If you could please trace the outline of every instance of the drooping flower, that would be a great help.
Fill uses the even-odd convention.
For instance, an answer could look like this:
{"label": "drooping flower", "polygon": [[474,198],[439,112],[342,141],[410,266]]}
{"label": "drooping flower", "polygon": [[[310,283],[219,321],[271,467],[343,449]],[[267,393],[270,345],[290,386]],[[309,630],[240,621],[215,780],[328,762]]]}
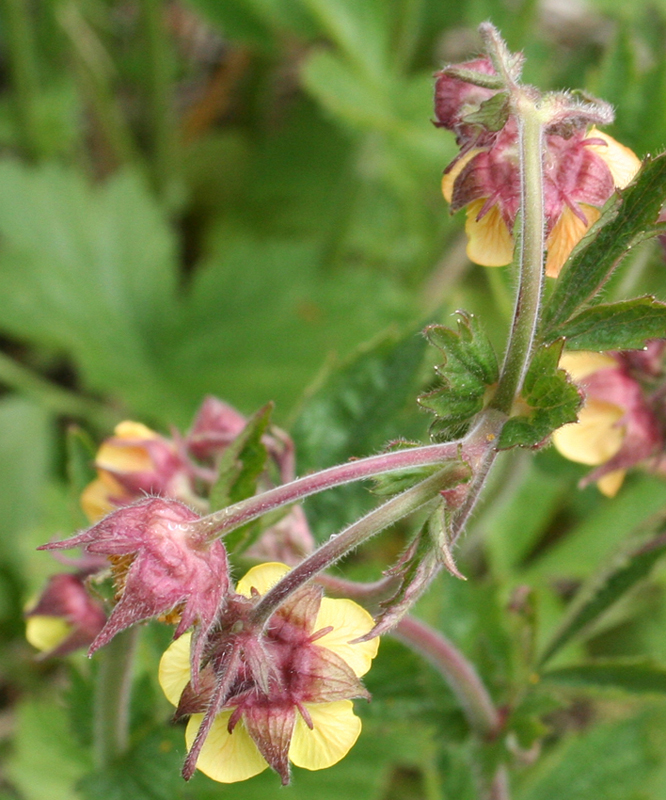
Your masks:
{"label": "drooping flower", "polygon": [[190,501],[192,494],[187,464],[173,443],[139,422],[125,421],[117,425],[113,436],[104,441],[96,454],[95,463],[98,477],[88,485],[81,495],[81,506],[91,522],[95,522],[116,508],[127,505],[148,494],[157,494]]}
{"label": "drooping flower", "polygon": [[108,642],[119,632],[143,620],[176,612],[178,623],[173,637],[179,637],[192,626],[196,626],[196,641],[192,662],[197,667],[202,649],[223,605],[229,587],[227,551],[218,539],[209,545],[193,543],[188,536],[187,523],[201,518],[180,501],[151,497],[119,509],[105,517],[94,526],[64,541],[43,545],[38,549],[57,550],[82,546],[89,553],[108,556],[117,592],[117,601],[106,624],[91,644],[90,654]]}
{"label": "drooping flower", "polygon": [[26,637],[31,644],[42,652],[42,658],[62,656],[82,647],[90,645],[99,634],[106,623],[106,615],[100,603],[92,598],[85,587],[84,575],[60,573],[50,577],[46,586],[41,595],[26,613]]}
{"label": "drooping flower", "polygon": [[196,767],[217,782],[228,783],[245,780],[271,767],[279,773],[285,785],[290,779],[289,762],[309,770],[325,769],[344,757],[360,735],[361,723],[354,713],[351,698],[368,696],[359,679],[368,670],[378,647],[378,639],[351,644],[373,628],[372,616],[351,600],[324,598],[320,588],[310,585],[298,590],[274,613],[263,635],[243,625],[259,597],[290,570],[285,564],[271,563],[254,567],[238,584],[236,597],[229,600],[216,634],[205,651],[200,691],[194,691],[190,683],[190,655],[186,636],[171,645],[161,660],[159,678],[166,697],[178,708],[177,715],[191,714],[185,737],[190,751],[183,773],[188,779]]}
{"label": "drooping flower", "polygon": [[[445,171],[442,184],[443,193],[453,212],[466,207],[467,252],[469,259],[483,266],[501,266],[511,263],[513,256],[513,231],[520,202],[520,184],[518,127],[515,117],[505,109],[505,115],[496,115],[495,124],[483,122],[482,105],[502,93],[496,90],[472,85],[450,75],[446,69],[437,74],[435,97],[436,125],[452,130],[462,151]],[[590,106],[573,103],[564,95],[550,95],[553,108],[552,124],[546,127],[544,143],[544,189],[547,257],[546,274],[552,278],[557,276],[573,248],[600,216],[600,210],[617,188],[622,189],[630,183],[642,164],[633,152],[589,123],[596,120]],[[456,66],[491,76],[495,72],[489,59],[479,59]],[[606,123],[605,110],[596,121]]]}
{"label": "drooping flower", "polygon": [[[559,363],[584,394],[584,404],[579,413],[578,422],[566,425],[553,433],[553,443],[561,454],[572,461],[597,467],[583,482],[596,481],[600,491],[609,496],[614,496],[621,486],[627,469],[655,456],[663,448],[663,432],[645,391],[637,379],[634,367],[650,358],[650,353],[600,353],[582,351],[564,353]],[[663,351],[663,342],[650,345],[652,350],[656,347]]]}

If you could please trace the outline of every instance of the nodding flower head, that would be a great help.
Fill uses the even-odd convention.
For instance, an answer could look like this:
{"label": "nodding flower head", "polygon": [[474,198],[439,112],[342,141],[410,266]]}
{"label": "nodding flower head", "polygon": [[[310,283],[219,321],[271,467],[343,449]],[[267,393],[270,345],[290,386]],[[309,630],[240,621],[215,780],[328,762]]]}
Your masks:
{"label": "nodding flower head", "polygon": [[[484,266],[501,266],[511,263],[513,256],[513,231],[520,202],[520,177],[518,123],[507,104],[499,104],[495,114],[481,114],[482,105],[494,97],[507,96],[496,90],[468,84],[444,70],[437,74],[435,94],[436,125],[454,131],[461,152],[445,171],[442,186],[443,193],[453,212],[466,207],[467,254],[471,261]],[[611,116],[604,104],[582,103],[563,94],[545,96],[552,110],[552,124],[546,126],[544,141],[544,183],[547,257],[545,274],[556,278],[573,248],[601,214],[601,208],[617,188],[625,188],[635,175],[642,164],[633,152],[589,123],[611,121]],[[487,58],[455,66],[494,75],[494,69]]]}
{"label": "nodding flower head", "polygon": [[[657,455],[663,448],[663,431],[645,390],[638,378],[643,366],[652,368],[656,357],[655,352],[600,353],[580,351],[564,353],[560,360],[560,366],[567,372],[583,394],[584,402],[577,422],[565,425],[553,434],[553,442],[557,450],[568,459],[597,468],[585,479],[584,484],[595,481],[602,492],[608,496],[614,496],[620,488],[628,469]],[[663,349],[663,343],[653,342],[647,350]]]}
{"label": "nodding flower head", "polygon": [[236,595],[228,602],[215,633],[206,647],[199,690],[190,683],[190,653],[186,636],[171,645],[161,660],[159,679],[167,698],[177,707],[177,716],[191,715],[185,735],[189,752],[183,773],[188,780],[197,768],[216,781],[228,783],[245,780],[270,767],[279,773],[284,785],[290,781],[290,762],[305,769],[318,770],[331,766],[345,756],[359,736],[362,724],[353,712],[352,697],[369,697],[359,679],[368,669],[378,647],[378,640],[351,643],[372,630],[373,618],[352,600],[323,598],[321,588],[310,585],[296,591],[273,615],[263,632],[252,627],[251,612],[261,596],[290,570],[285,564],[269,563],[254,568],[238,583]]}
{"label": "nodding flower head", "polygon": [[121,506],[127,505],[148,494],[180,497],[187,500],[191,495],[187,465],[172,442],[138,422],[124,421],[116,426],[113,436],[104,441],[96,454],[95,461],[98,477],[87,486],[81,497],[81,506],[91,522],[95,522],[111,511]]}
{"label": "nodding flower head", "polygon": [[91,597],[85,585],[85,575],[61,573],[50,577],[47,584],[39,598],[26,612],[26,637],[30,643],[40,651],[42,658],[62,656],[88,645],[99,635],[106,622],[106,615],[100,603]]}
{"label": "nodding flower head", "polygon": [[209,545],[194,545],[188,535],[187,524],[201,518],[179,501],[150,497],[115,511],[90,528],[64,541],[44,545],[38,549],[55,550],[83,547],[89,553],[108,556],[116,588],[116,603],[107,622],[91,644],[90,654],[111,640],[116,634],[140,621],[163,615],[173,615],[178,621],[174,636],[179,637],[190,627],[195,626],[196,644],[193,657],[195,667],[206,639],[216,621],[229,589],[228,564],[225,548],[219,540]]}

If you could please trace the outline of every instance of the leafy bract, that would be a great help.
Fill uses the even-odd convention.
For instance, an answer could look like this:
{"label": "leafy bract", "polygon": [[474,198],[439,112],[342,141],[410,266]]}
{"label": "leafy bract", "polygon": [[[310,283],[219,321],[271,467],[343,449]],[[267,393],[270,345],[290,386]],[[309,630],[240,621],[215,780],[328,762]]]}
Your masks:
{"label": "leafy bract", "polygon": [[544,340],[551,340],[553,331],[571,318],[579,308],[594,301],[600,290],[629,249],[659,232],[660,228],[656,225],[657,217],[666,197],[666,153],[654,158],[647,158],[634,181],[624,190],[609,201],[601,219],[574,250],[558,279],[557,284],[544,310],[541,334]]}
{"label": "leafy bract", "polygon": [[442,381],[441,387],[419,397],[420,405],[437,415],[432,432],[443,439],[455,437],[463,432],[471,420],[484,406],[488,389],[498,380],[498,363],[493,347],[474,315],[458,311],[458,331],[439,325],[428,326],[425,332],[427,339],[444,354],[445,360],[436,370]]}
{"label": "leafy bract", "polygon": [[548,338],[550,342],[562,337],[566,339],[567,349],[576,350],[621,350],[643,348],[647,339],[666,337],[666,304],[649,296],[626,301],[599,305],[589,308],[574,316],[558,327],[549,329]]}
{"label": "leafy bract", "polygon": [[[272,404],[268,404],[249,419],[243,430],[223,452],[218,467],[218,478],[211,490],[210,496],[211,512],[245,499],[255,494],[257,490],[257,482],[267,465],[268,451],[262,438],[269,426],[273,408]],[[229,534],[225,541],[227,548],[232,551],[245,537],[247,525]]]}
{"label": "leafy bract", "polygon": [[540,347],[535,354],[525,378],[519,401],[519,408],[524,409],[517,415],[512,417],[505,423],[498,441],[498,449],[506,449],[517,446],[534,446],[540,443],[555,430],[565,424],[576,420],[577,411],[582,401],[577,389],[558,366],[563,344],[561,340],[546,347]]}

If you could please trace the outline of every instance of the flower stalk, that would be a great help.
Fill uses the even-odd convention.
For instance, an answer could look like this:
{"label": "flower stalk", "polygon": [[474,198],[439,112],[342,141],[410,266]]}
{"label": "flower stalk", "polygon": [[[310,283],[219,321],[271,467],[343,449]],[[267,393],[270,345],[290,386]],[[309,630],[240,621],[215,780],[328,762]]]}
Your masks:
{"label": "flower stalk", "polygon": [[538,323],[544,274],[543,259],[545,240],[544,192],[543,177],[543,124],[534,101],[521,89],[515,102],[519,123],[520,168],[521,184],[521,209],[519,238],[519,283],[510,336],[497,390],[492,402],[493,407],[508,414],[521,388],[529,364]]}
{"label": "flower stalk", "polygon": [[[288,597],[318,574],[332,565],[367,540],[397,521],[423,507],[436,498],[443,489],[450,485],[452,478],[452,469],[442,469],[432,476],[401,493],[350,526],[336,536],[331,537],[328,541],[291,571],[262,598],[250,616],[251,624],[261,627],[265,626],[271,616]],[[462,468],[459,475],[464,478]]]}
{"label": "flower stalk", "polygon": [[95,688],[93,734],[95,763],[100,767],[106,766],[127,749],[129,741],[129,714],[134,656],[138,637],[138,628],[132,628],[121,632],[102,650]]}
{"label": "flower stalk", "polygon": [[439,464],[448,460],[460,458],[462,440],[447,443],[415,447],[369,457],[338,465],[287,483],[212,513],[188,525],[189,538],[194,543],[210,542],[265,514],[330,488],[392,472]]}
{"label": "flower stalk", "polygon": [[407,616],[402,618],[393,633],[395,637],[420,655],[439,671],[456,696],[472,729],[483,739],[491,738],[497,734],[501,724],[500,716],[492,701],[488,692],[471,662],[441,633],[413,617]]}

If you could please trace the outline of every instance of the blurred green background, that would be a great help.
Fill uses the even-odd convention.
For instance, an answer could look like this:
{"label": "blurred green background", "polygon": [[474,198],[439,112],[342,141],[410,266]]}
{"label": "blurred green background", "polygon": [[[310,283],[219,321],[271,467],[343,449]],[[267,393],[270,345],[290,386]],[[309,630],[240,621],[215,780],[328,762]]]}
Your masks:
{"label": "blurred green background", "polygon": [[[186,428],[205,393],[216,394],[247,413],[274,399],[277,422],[295,434],[300,472],[373,452],[391,437],[424,438],[428,424],[413,398],[431,379],[435,355],[425,355],[418,331],[427,322],[450,320],[456,307],[477,312],[500,348],[511,309],[512,279],[502,271],[471,266],[465,257],[460,215],[452,219],[438,189],[442,171],[455,154],[453,137],[431,125],[433,71],[478,53],[477,24],[490,18],[513,48],[526,52],[526,80],[545,88],[583,87],[615,104],[618,122],[608,131],[643,157],[666,146],[666,5],[663,0],[619,4],[610,0],[469,0],[192,0],[186,4],[156,0],[0,0],[0,720],[0,800],[231,798],[287,797],[456,800],[476,797],[470,765],[479,759],[453,698],[437,675],[389,638],[367,683],[375,698],[364,714],[365,733],[347,760],[322,774],[297,771],[294,788],[281,791],[268,773],[238,787],[222,787],[198,775],[187,788],[178,777],[183,731],[165,727],[170,714],[155,685],[153,668],[169,634],[149,627],[139,659],[134,747],[118,772],[90,772],[90,676],[96,667],[79,654],[62,663],[37,662],[23,636],[22,609],[58,565],[34,546],[84,525],[68,475],[66,432],[75,423],[99,442],[121,418],[136,418],[164,432]],[[548,451],[512,454],[499,466],[459,557],[468,583],[441,578],[420,606],[419,614],[445,631],[475,661],[499,704],[512,702],[527,678],[521,672],[520,624],[505,611],[513,588],[528,583],[538,599],[541,638],[552,630],[573,593],[630,535],[666,507],[666,484],[656,477],[635,474],[613,501],[575,486],[584,471]],[[666,799],[666,708],[662,699],[568,694],[550,714],[542,759],[516,768],[512,781],[520,800]],[[573,655],[666,658],[664,576],[657,571],[578,644]],[[648,291],[666,300],[664,265],[658,245],[650,244],[629,258],[613,288],[619,295]],[[367,492],[353,490],[307,504],[313,526],[322,537],[368,506]],[[358,555],[350,574],[374,579],[404,545],[404,529]]]}

